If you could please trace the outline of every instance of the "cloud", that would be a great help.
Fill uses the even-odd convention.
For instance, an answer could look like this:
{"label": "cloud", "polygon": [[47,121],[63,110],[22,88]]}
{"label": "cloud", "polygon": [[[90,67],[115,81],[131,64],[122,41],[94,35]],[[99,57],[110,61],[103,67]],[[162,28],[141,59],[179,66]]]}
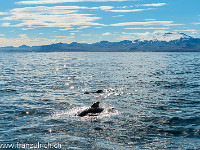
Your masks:
{"label": "cloud", "polygon": [[129,22],[119,23],[109,25],[111,26],[127,26],[140,25],[147,26],[154,25],[169,26],[182,25],[184,24],[173,24],[173,21],[149,21],[145,22]]}
{"label": "cloud", "polygon": [[153,21],[157,19],[144,19],[148,21]]}
{"label": "cloud", "polygon": [[69,36],[56,37],[47,39],[48,38],[30,38],[25,34],[19,34],[21,35],[17,35],[19,36],[15,38],[6,38],[0,37],[0,47],[9,46],[17,46],[26,45],[33,46],[48,45],[53,43],[57,43],[61,42],[66,43],[70,43],[72,42],[74,37],[72,36],[67,37]]}
{"label": "cloud", "polygon": [[[55,36],[56,39],[61,39],[59,38],[64,39],[70,39],[75,37],[71,36]],[[71,35],[72,35],[72,34],[71,33]]]}
{"label": "cloud", "polygon": [[162,30],[170,29],[167,27],[159,28],[153,27],[149,27],[147,28],[125,28],[125,29],[138,30],[144,30],[142,29],[147,30],[156,30],[154,29],[159,30],[157,29]]}
{"label": "cloud", "polygon": [[115,17],[123,17],[125,15],[118,15],[116,16],[112,16]]}
{"label": "cloud", "polygon": [[5,27],[9,27],[11,24],[7,22],[4,23],[3,22],[1,26]]}
{"label": "cloud", "polygon": [[91,27],[89,26],[82,26],[79,28],[76,29],[83,29]]}
{"label": "cloud", "polygon": [[61,29],[58,30],[64,31],[69,30],[73,30],[75,28],[68,27],[67,28]]}
{"label": "cloud", "polygon": [[22,28],[21,30],[27,31],[25,30],[35,29],[33,28]]}
{"label": "cloud", "polygon": [[53,4],[60,3],[75,2],[103,2],[114,1],[118,2],[123,1],[130,1],[128,0],[31,0],[29,1],[25,1],[15,2],[18,4]]}
{"label": "cloud", "polygon": [[0,36],[5,36],[5,34],[0,34]]}
{"label": "cloud", "polygon": [[12,24],[8,22],[3,23],[2,26],[9,27],[9,26],[16,27],[20,27],[24,26],[31,27],[61,27],[68,28],[75,25],[87,26],[90,25],[101,25],[99,26],[103,25],[98,23],[93,22],[102,18],[98,17],[93,16],[95,15],[89,14],[83,14],[77,13],[80,11],[75,9],[88,9],[87,7],[71,6],[58,6],[50,7],[42,6],[38,6],[36,7],[28,7],[12,9],[10,12],[10,16],[5,17],[0,20],[11,21],[16,21],[16,23]]}
{"label": "cloud", "polygon": [[101,6],[97,7],[93,7],[90,9],[97,9],[106,10],[113,9],[115,7],[111,6]]}
{"label": "cloud", "polygon": [[109,32],[105,32],[107,33],[103,33],[102,36],[107,36],[112,34]]}
{"label": "cloud", "polygon": [[0,12],[0,15],[8,15],[8,13],[4,12]]}
{"label": "cloud", "polygon": [[70,35],[75,35],[77,33],[70,33]]}
{"label": "cloud", "polygon": [[24,39],[28,38],[27,35],[28,34],[20,34],[20,36],[19,34],[20,38]]}
{"label": "cloud", "polygon": [[108,10],[106,11],[115,12],[137,12],[146,10],[150,10],[148,9],[136,9],[126,10],[121,9],[117,10]]}
{"label": "cloud", "polygon": [[79,30],[74,30],[76,31],[69,31],[72,32],[83,32]]}
{"label": "cloud", "polygon": [[163,6],[168,4],[165,3],[154,3],[150,4],[145,4],[137,5],[135,6],[140,6],[153,7],[158,7]]}
{"label": "cloud", "polygon": [[180,32],[178,31],[185,32],[197,32],[199,30],[191,29],[187,29],[185,30],[175,30],[173,31]]}

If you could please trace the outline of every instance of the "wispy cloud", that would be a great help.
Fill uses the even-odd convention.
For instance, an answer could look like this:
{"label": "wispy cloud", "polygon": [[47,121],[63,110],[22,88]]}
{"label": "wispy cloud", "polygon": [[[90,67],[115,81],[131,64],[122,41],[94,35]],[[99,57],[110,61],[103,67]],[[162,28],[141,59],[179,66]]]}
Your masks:
{"label": "wispy cloud", "polygon": [[198,23],[192,23],[195,25],[199,25],[200,23],[196,22]]}
{"label": "wispy cloud", "polygon": [[89,28],[91,26],[81,26],[80,28],[76,28],[80,30],[81,29]]}
{"label": "wispy cloud", "polygon": [[33,28],[22,28],[21,30],[27,31],[25,30],[35,29]]}
{"label": "wispy cloud", "polygon": [[89,9],[97,9],[106,10],[113,9],[115,7],[111,6],[101,6],[97,7],[92,7]]}
{"label": "wispy cloud", "polygon": [[125,28],[125,29],[138,30],[165,30],[170,28],[165,27],[161,28],[151,27],[147,28]]}
{"label": "wispy cloud", "polygon": [[118,15],[116,16],[112,16],[115,17],[123,17],[125,15]]}
{"label": "wispy cloud", "polygon": [[64,39],[62,38],[70,39],[75,37],[72,36],[55,36],[56,39],[61,39],[59,38]]}
{"label": "wispy cloud", "polygon": [[62,31],[70,30],[74,30],[74,28],[68,27],[63,29],[58,29]]}
{"label": "wispy cloud", "polygon": [[16,3],[19,4],[53,4],[60,3],[75,2],[103,2],[114,1],[118,2],[123,1],[130,1],[128,0],[31,0],[29,1],[21,1]]}
{"label": "wispy cloud", "polygon": [[140,25],[147,26],[154,25],[169,26],[182,25],[184,24],[173,24],[173,21],[149,21],[145,22],[125,22],[121,23],[111,24],[111,26],[125,26]]}
{"label": "wispy cloud", "polygon": [[107,36],[112,34],[109,32],[105,32],[107,33],[103,33],[102,36]]}
{"label": "wispy cloud", "polygon": [[0,15],[8,15],[8,13],[6,12],[0,12]]}
{"label": "wispy cloud", "polygon": [[112,9],[113,10],[108,10],[106,11],[115,12],[123,12],[121,13],[126,12],[137,12],[146,10],[150,10],[148,9],[134,9],[126,10],[128,9],[124,10],[126,9],[120,9],[116,10]]}
{"label": "wispy cloud", "polygon": [[0,37],[0,46],[10,46],[11,42],[12,44],[12,46],[18,46],[26,44],[25,45],[33,46],[46,45],[54,43],[60,43],[58,42],[68,43],[72,42],[74,37],[72,36],[62,36],[61,38],[61,36],[50,38],[31,38],[27,36],[29,35],[25,34],[19,34],[21,35],[17,35],[19,36],[15,38],[10,38]]}
{"label": "wispy cloud", "polygon": [[148,21],[153,21],[157,19],[144,19]]}
{"label": "wispy cloud", "polygon": [[102,25],[98,23],[93,22],[102,18],[96,17],[92,14],[82,14],[78,13],[80,9],[90,9],[86,7],[72,6],[59,6],[49,7],[43,6],[39,6],[37,7],[28,7],[12,9],[9,16],[3,18],[0,20],[9,21],[16,21],[19,23],[12,24],[8,22],[4,22],[3,26],[22,27],[22,26],[33,27],[63,27],[68,28],[75,25],[85,26],[92,25]]}
{"label": "wispy cloud", "polygon": [[187,29],[185,30],[175,30],[173,31],[180,32],[197,32],[199,30],[191,29]]}
{"label": "wispy cloud", "polygon": [[158,7],[163,6],[168,4],[165,3],[150,3],[152,4],[147,4],[135,5],[139,7],[140,6],[153,7]]}

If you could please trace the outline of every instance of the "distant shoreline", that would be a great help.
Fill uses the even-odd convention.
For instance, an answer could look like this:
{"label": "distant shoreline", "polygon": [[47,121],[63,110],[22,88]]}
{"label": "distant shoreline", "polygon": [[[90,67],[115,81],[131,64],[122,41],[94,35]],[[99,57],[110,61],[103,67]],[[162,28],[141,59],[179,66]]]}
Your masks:
{"label": "distant shoreline", "polygon": [[198,38],[194,38],[190,37],[192,38],[182,38],[180,39],[167,42],[168,41],[137,41],[139,40],[134,41],[124,40],[125,41],[115,42],[102,41],[95,43],[89,44],[85,43],[81,43],[73,42],[69,44],[65,43],[59,43],[47,45],[38,46],[34,46],[30,47],[31,46],[24,45],[17,47],[0,47],[0,52],[200,52],[200,39]]}

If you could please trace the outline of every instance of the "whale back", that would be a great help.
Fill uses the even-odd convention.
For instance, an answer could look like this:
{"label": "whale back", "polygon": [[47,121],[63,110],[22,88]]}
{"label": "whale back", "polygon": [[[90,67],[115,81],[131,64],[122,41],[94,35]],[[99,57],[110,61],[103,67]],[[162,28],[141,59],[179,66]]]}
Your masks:
{"label": "whale back", "polygon": [[78,116],[82,117],[88,115],[88,114],[92,114],[101,113],[104,109],[103,108],[99,108],[99,103],[101,102],[97,102],[95,103],[89,108],[85,110],[78,114]]}
{"label": "whale back", "polygon": [[98,108],[99,107],[99,103],[101,102],[96,102],[90,107],[93,108]]}

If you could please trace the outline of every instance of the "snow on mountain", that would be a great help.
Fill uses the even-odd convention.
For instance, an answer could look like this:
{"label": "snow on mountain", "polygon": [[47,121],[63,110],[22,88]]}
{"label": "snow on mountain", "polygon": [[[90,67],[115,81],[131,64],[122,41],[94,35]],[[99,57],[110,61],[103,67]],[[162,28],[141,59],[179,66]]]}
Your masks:
{"label": "snow on mountain", "polygon": [[143,34],[140,34],[137,38],[137,40],[142,41],[146,41],[144,40],[151,41],[166,41],[168,42],[173,40],[177,40],[182,38],[183,39],[188,39],[193,37],[187,35],[183,33],[175,32],[171,32],[159,30],[155,31],[153,33],[147,32]]}

